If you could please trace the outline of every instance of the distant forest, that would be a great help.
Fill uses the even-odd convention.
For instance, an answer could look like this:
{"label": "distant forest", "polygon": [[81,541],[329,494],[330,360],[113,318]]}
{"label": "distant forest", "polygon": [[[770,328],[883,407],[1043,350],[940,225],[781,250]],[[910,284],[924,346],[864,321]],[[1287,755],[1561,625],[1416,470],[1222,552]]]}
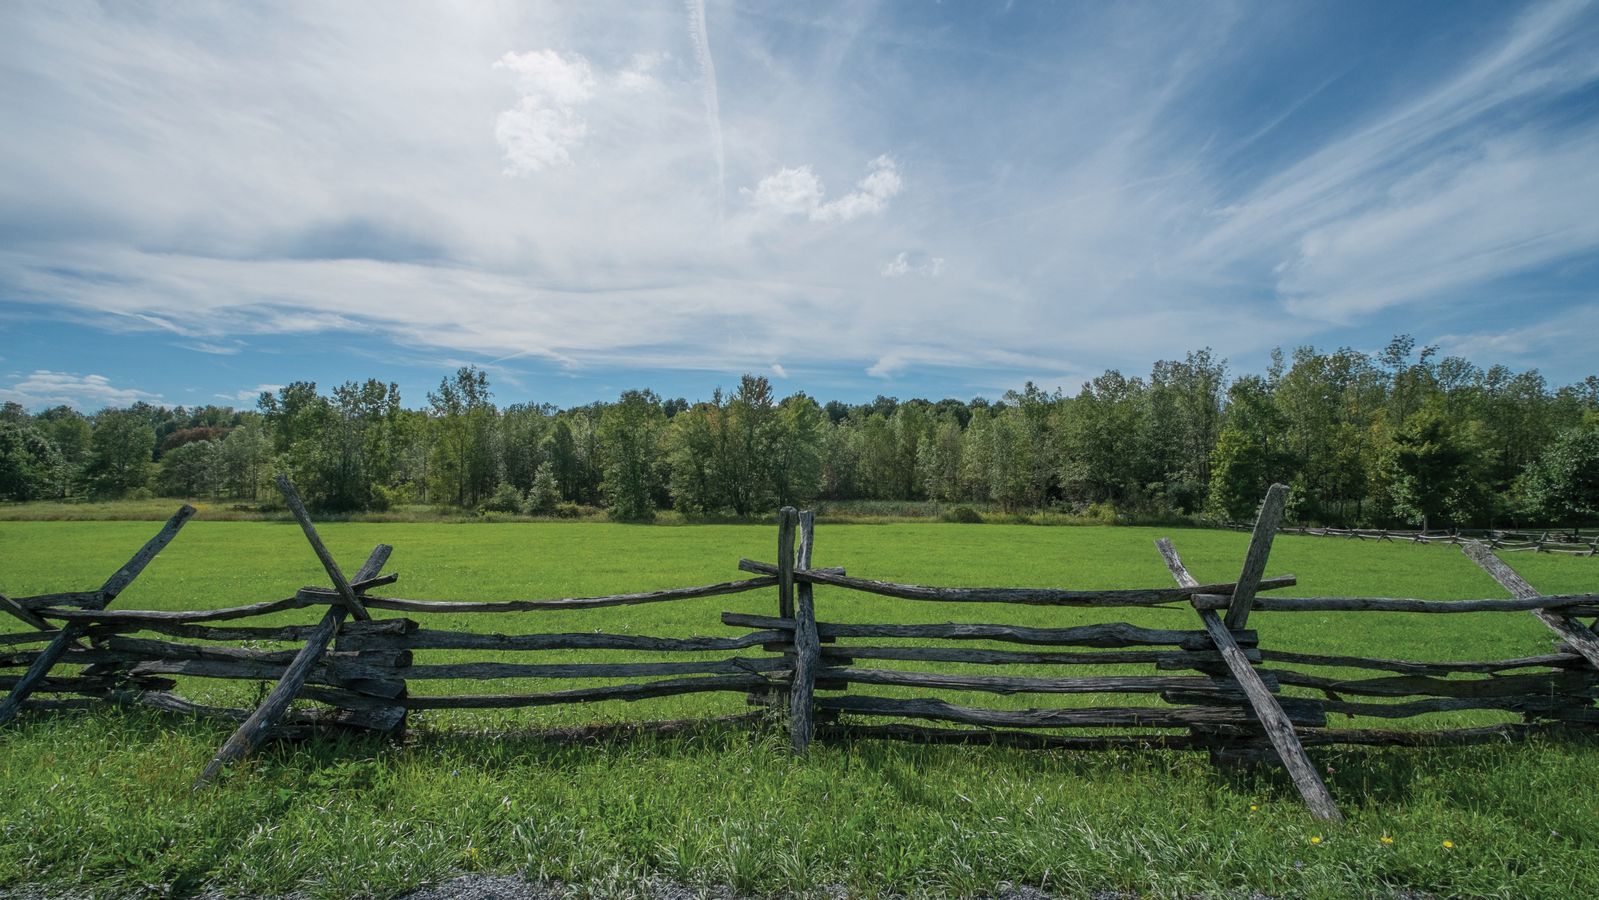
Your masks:
{"label": "distant forest", "polygon": [[443,380],[421,408],[407,408],[392,382],[349,382],[324,393],[302,381],[261,396],[256,409],[136,405],[87,416],[63,405],[34,414],[11,402],[0,413],[0,499],[21,500],[168,496],[212,498],[268,506],[279,503],[270,476],[286,471],[313,507],[324,512],[372,511],[413,504],[532,515],[576,515],[601,506],[616,520],[646,521],[665,508],[693,517],[766,515],[777,506],[823,500],[927,500],[1008,512],[1051,510],[1125,522],[1176,518],[1246,520],[1271,481],[1291,484],[1289,515],[1295,521],[1341,525],[1481,526],[1590,523],[1599,520],[1599,378],[1554,388],[1537,372],[1481,367],[1400,336],[1376,357],[1352,350],[1276,352],[1266,374],[1235,377],[1208,349],[1156,364],[1146,379],[1108,370],[1071,396],[1029,385],[995,400],[877,400],[859,405],[818,401],[801,392],[779,399],[767,378],[745,375],[732,390],[695,404],[634,389],[614,400],[566,409],[528,403],[497,407],[485,372],[468,366]]}

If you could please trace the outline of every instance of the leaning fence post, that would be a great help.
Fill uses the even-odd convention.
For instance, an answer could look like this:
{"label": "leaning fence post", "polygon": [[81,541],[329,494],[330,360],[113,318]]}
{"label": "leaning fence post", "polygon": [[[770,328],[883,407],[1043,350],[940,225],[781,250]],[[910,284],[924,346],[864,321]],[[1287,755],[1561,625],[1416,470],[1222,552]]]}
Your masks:
{"label": "leaning fence post", "polygon": [[[1535,609],[1534,613],[1541,621],[1594,666],[1599,669],[1599,635],[1576,619],[1562,615],[1557,610]],[[1541,596],[1539,592],[1479,541],[1462,546],[1465,554],[1499,584],[1518,598],[1529,599]]]}
{"label": "leaning fence post", "polygon": [[1227,629],[1240,630],[1246,626],[1252,604],[1266,565],[1275,535],[1284,513],[1288,486],[1276,482],[1269,488],[1260,508],[1242,570],[1238,578],[1225,618]]}
{"label": "leaning fence post", "polygon": [[[808,581],[797,584],[796,625],[794,633],[795,651],[790,701],[791,746],[795,752],[805,752],[812,738],[814,723],[814,697],[816,673],[820,665],[820,644],[813,599],[813,585]],[[814,511],[807,510],[799,513],[800,534],[797,569],[803,572],[811,567],[814,542]]]}
{"label": "leaning fence post", "polygon": [[[1209,636],[1243,692],[1272,745],[1313,815],[1324,820],[1341,821],[1343,816],[1306,753],[1290,719],[1250,663],[1230,630],[1213,610],[1196,610]],[[1171,542],[1163,537],[1155,542],[1174,578],[1181,587],[1198,587],[1199,583],[1186,569]]]}
{"label": "leaning fence post", "polygon": [[[87,633],[90,624],[83,622],[67,622],[0,703],[0,726],[14,717],[27,699],[71,646]],[[130,585],[144,569],[171,541],[197,510],[185,503],[132,558],[103,584],[90,608],[101,611]]]}
{"label": "leaning fence post", "polygon": [[[343,602],[329,608],[299,653],[285,670],[277,685],[262,703],[228,739],[204,769],[194,785],[197,789],[211,781],[228,764],[250,753],[262,743],[271,729],[284,715],[326,653],[346,615],[354,614],[359,618],[370,618],[355,596],[354,591],[324,546],[291,484],[285,476],[278,475],[278,484],[307,537],[337,588]],[[391,546],[379,544],[355,576],[357,582],[375,577],[392,552]]]}

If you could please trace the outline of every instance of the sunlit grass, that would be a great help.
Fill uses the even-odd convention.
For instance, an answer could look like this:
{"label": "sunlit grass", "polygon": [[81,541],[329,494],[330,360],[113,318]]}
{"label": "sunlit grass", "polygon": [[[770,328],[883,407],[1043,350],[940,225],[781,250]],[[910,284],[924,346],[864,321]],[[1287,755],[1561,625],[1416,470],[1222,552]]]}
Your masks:
{"label": "sunlit grass", "polygon": [[[404,747],[352,739],[273,747],[203,793],[188,788],[227,730],[138,712],[26,717],[0,734],[0,884],[44,879],[120,892],[212,884],[243,893],[304,889],[321,896],[390,892],[462,871],[517,871],[613,891],[652,875],[764,891],[843,885],[855,893],[980,894],[1012,881],[1072,895],[1106,889],[1184,896],[1249,889],[1278,895],[1343,897],[1421,888],[1443,895],[1591,896],[1599,893],[1593,858],[1599,802],[1590,786],[1599,747],[1583,739],[1453,750],[1313,750],[1350,822],[1333,828],[1309,819],[1291,786],[1273,776],[1218,775],[1201,754],[1084,754],[882,744],[821,745],[805,760],[785,754],[783,735],[756,729],[566,747],[523,734],[489,737],[461,730],[742,712],[742,697],[709,695],[627,704],[429,717]],[[728,580],[739,556],[772,559],[776,529],[741,525],[670,529],[595,524],[517,524],[491,528],[340,522],[322,528],[332,549],[352,569],[375,542],[394,543],[395,595],[432,599],[578,596]],[[1204,530],[921,525],[819,527],[816,562],[871,577],[942,584],[1116,587],[1169,584],[1152,538],[1169,534],[1201,580],[1233,578],[1248,536]],[[117,608],[197,608],[275,597],[325,578],[294,525],[196,521],[119,601]],[[1551,636],[1531,615],[1255,614],[1264,647],[1427,659],[1475,659],[1547,653]],[[1269,573],[1298,575],[1296,595],[1373,594],[1442,599],[1504,595],[1455,549],[1280,537]],[[96,586],[155,529],[151,522],[0,523],[0,591],[13,595]],[[736,634],[718,623],[721,610],[773,614],[776,598],[768,591],[699,601],[581,612],[428,618],[427,626],[508,632],[605,630],[652,634]],[[919,604],[820,589],[819,615],[832,621],[994,621],[1054,626],[1121,619],[1169,627],[1195,626],[1184,609],[1104,613],[1046,608]],[[1599,561],[1514,555],[1510,561],[1544,591],[1593,590]],[[973,695],[969,703],[1021,706],[1092,703],[1097,698]],[[412,692],[499,691],[505,686],[413,682]],[[520,655],[524,660],[617,659],[612,653]],[[1431,717],[1431,725],[1501,720],[1482,714]],[[256,686],[242,683],[210,691],[247,700]],[[311,621],[305,610],[279,615],[282,622]]]}

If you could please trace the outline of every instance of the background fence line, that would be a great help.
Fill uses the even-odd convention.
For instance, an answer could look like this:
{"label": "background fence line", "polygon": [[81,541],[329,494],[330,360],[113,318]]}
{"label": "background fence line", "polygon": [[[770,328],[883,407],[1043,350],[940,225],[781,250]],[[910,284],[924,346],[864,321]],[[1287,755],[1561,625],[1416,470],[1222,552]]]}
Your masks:
{"label": "background fence line", "polygon": [[[113,610],[107,608],[194,514],[187,506],[98,590],[0,599],[0,607],[28,629],[0,636],[0,670],[25,668],[21,675],[0,674],[0,725],[24,709],[59,710],[113,703],[217,719],[238,725],[198,778],[203,784],[266,740],[332,726],[401,735],[412,710],[517,708],[721,692],[742,693],[770,719],[786,720],[792,749],[803,753],[812,741],[866,738],[1047,748],[1205,750],[1218,763],[1280,762],[1316,816],[1335,820],[1340,814],[1304,746],[1475,743],[1599,725],[1599,634],[1575,617],[1599,614],[1599,594],[1542,595],[1480,543],[1464,544],[1467,554],[1514,597],[1436,602],[1396,598],[1258,596],[1296,584],[1294,576],[1263,577],[1287,489],[1275,484],[1263,502],[1237,582],[1202,585],[1189,574],[1170,540],[1156,542],[1175,587],[1104,590],[945,587],[877,581],[814,565],[815,516],[786,507],[778,513],[777,562],[739,561],[755,577],[717,584],[596,597],[479,601],[420,601],[372,593],[399,580],[381,572],[392,549],[380,544],[349,579],[327,551],[291,484],[279,482],[333,588],[305,587],[288,597],[213,610]],[[1519,659],[1439,662],[1308,654],[1263,646],[1249,616],[1326,610],[1534,614],[1559,638],[1553,653]],[[477,612],[578,615],[587,609],[733,595],[776,588],[775,615],[723,611],[717,624],[743,630],[733,635],[661,636],[569,630],[508,634],[426,627],[421,620],[434,613]],[[817,609],[816,585],[915,603],[962,602],[997,611],[1014,604],[1083,608],[1191,608],[1193,628],[1151,628],[1117,621],[1044,628],[998,622],[919,625],[828,621]],[[1328,728],[1328,712],[1400,720],[1459,709],[1520,713],[1523,721],[1487,727],[1409,730]],[[418,664],[414,652],[434,650],[516,653],[558,650],[618,650],[650,655],[611,662],[528,663],[484,660]],[[276,682],[256,709],[207,706],[176,694],[180,678]],[[1128,695],[1141,701],[996,709],[958,695]],[[622,683],[538,691],[494,690],[496,681],[523,679],[617,679]],[[1132,665],[1146,671],[1116,675],[1011,674],[1014,666]],[[241,621],[303,607],[322,612],[315,624],[254,626]],[[483,693],[411,693],[439,681],[484,683]],[[885,669],[883,661],[960,664],[959,671]],[[1366,670],[1347,679],[1303,671],[1295,666]],[[239,644],[262,641],[300,642],[300,650],[265,650]],[[664,661],[654,654],[709,653],[717,658]],[[922,640],[922,646],[883,644],[882,640]],[[372,611],[400,611],[404,617],[373,618]],[[80,667],[69,675],[52,674],[57,665]],[[1059,733],[1072,728],[1114,733]],[[974,640],[1008,647],[972,647]]]}

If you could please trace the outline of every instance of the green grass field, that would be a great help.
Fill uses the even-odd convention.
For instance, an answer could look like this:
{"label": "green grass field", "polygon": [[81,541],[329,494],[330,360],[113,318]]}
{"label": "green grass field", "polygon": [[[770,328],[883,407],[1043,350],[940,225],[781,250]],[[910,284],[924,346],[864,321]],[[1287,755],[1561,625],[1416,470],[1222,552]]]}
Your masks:
{"label": "green grass field", "polygon": [[[1283,778],[1217,774],[1200,753],[1085,754],[883,744],[819,745],[803,760],[784,753],[784,736],[742,730],[571,747],[521,733],[489,737],[471,731],[742,711],[740,696],[704,695],[625,704],[426,716],[403,748],[357,739],[277,746],[250,761],[213,790],[190,793],[192,779],[226,735],[225,728],[139,713],[27,716],[0,734],[0,883],[59,882],[117,892],[181,893],[207,884],[238,892],[387,893],[464,870],[520,871],[612,894],[653,875],[756,891],[808,890],[838,883],[855,893],[980,894],[1010,881],[1068,894],[1108,889],[1177,896],[1254,890],[1289,896],[1383,895],[1412,887],[1450,896],[1599,896],[1599,798],[1591,788],[1599,744],[1576,739],[1450,750],[1313,750],[1350,821],[1334,828],[1313,822]],[[347,522],[323,526],[330,547],[352,569],[379,540],[394,544],[395,595],[433,600],[579,596],[729,580],[739,557],[774,558],[775,527],[656,528],[592,523],[464,525]],[[1229,532],[1178,529],[824,524],[817,529],[816,565],[845,565],[856,576],[952,585],[1163,586],[1171,583],[1151,542],[1168,534],[1202,581],[1235,577],[1248,536]],[[117,602],[118,608],[198,608],[273,598],[326,579],[293,524],[196,521]],[[1263,647],[1423,659],[1482,659],[1547,653],[1552,636],[1531,615],[1255,614]],[[1296,595],[1364,594],[1442,599],[1504,595],[1456,549],[1281,536],[1267,574],[1297,574]],[[94,587],[155,530],[150,522],[0,522],[0,591],[13,595]],[[507,632],[606,630],[661,635],[736,634],[718,622],[721,610],[772,614],[776,597],[768,591],[705,600],[589,611],[427,617],[428,626]],[[1185,609],[1117,612],[913,603],[819,588],[818,615],[826,621],[995,621],[1061,626],[1113,620],[1191,629],[1194,615]],[[1545,592],[1586,591],[1599,585],[1599,560],[1514,554],[1510,563]],[[1094,697],[1025,696],[971,698],[973,704],[1028,706],[1096,702]],[[201,699],[250,700],[260,686],[200,687]],[[1432,716],[1426,725],[1476,724],[1505,718],[1482,713]],[[413,682],[412,694],[505,687]],[[535,654],[540,661],[617,659],[607,652]],[[283,623],[312,620],[303,609],[278,616]],[[466,656],[418,653],[418,663]]]}

